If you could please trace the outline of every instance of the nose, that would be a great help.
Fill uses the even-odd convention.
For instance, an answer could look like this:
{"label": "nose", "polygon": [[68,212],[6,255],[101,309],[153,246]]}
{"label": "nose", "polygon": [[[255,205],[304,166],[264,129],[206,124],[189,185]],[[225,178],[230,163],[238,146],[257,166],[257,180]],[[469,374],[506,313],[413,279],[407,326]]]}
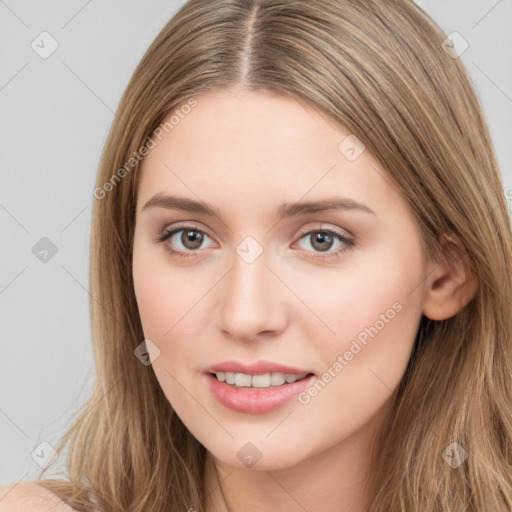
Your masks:
{"label": "nose", "polygon": [[284,331],[288,322],[286,302],[286,288],[276,276],[276,271],[270,268],[266,250],[254,262],[248,262],[237,254],[234,255],[232,267],[218,289],[219,299],[217,313],[218,317],[217,326],[226,335],[233,339],[241,341],[247,341],[275,336]]}

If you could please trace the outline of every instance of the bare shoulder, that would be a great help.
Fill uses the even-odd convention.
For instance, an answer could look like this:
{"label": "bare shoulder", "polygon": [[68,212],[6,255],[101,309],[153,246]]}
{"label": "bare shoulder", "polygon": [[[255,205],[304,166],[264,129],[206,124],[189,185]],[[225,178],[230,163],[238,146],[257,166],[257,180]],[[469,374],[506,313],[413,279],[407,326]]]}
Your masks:
{"label": "bare shoulder", "polygon": [[49,490],[34,482],[23,482],[2,487],[0,487],[0,512],[73,512],[74,510]]}

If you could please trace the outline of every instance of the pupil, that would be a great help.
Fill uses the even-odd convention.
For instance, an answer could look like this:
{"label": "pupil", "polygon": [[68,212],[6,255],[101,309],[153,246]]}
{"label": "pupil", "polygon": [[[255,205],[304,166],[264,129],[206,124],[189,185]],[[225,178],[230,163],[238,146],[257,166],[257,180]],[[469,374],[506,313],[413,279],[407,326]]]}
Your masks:
{"label": "pupil", "polygon": [[[332,243],[332,236],[327,233],[317,233],[316,237],[314,237],[314,241],[313,246],[319,250],[322,251],[328,250],[330,246]],[[320,245],[320,247],[317,246],[318,242]],[[324,245],[321,244],[327,244],[327,247]]]}
{"label": "pupil", "polygon": [[201,245],[202,239],[202,235],[199,233],[195,231],[189,230],[183,232],[182,238],[182,242],[183,242],[185,246],[192,249],[197,248]]}

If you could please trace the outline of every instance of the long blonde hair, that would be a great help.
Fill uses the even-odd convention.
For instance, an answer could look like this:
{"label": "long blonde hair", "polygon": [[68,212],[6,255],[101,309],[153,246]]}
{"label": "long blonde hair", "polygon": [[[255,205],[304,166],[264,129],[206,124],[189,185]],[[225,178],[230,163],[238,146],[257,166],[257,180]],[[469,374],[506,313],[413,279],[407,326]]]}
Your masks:
{"label": "long blonde hair", "polygon": [[[67,450],[68,481],[47,479],[38,481],[79,511],[114,512],[205,511],[204,472],[205,450],[177,417],[163,393],[150,366],[142,365],[133,352],[144,338],[134,294],[131,265],[139,160],[132,160],[171,110],[193,99],[199,102],[201,93],[234,85],[277,92],[316,107],[318,112],[354,133],[382,164],[416,216],[427,256],[442,258],[438,237],[444,229],[456,234],[467,253],[469,267],[479,281],[475,298],[454,317],[438,322],[422,317],[410,363],[396,395],[395,409],[376,444],[367,510],[374,512],[493,511],[512,508],[512,258],[511,225],[497,161],[482,110],[461,60],[443,49],[444,32],[411,0],[192,0],[183,5],[155,39],[135,71],[119,105],[100,162],[94,198],[90,261],[91,316],[97,377],[94,390],[56,449]],[[443,452],[456,442],[468,457],[457,469],[444,461]]]}

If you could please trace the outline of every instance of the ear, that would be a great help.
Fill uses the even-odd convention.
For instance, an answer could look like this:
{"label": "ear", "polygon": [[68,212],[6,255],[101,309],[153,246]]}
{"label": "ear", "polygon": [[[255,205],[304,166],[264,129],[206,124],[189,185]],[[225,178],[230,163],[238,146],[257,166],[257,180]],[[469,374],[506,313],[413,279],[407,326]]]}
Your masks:
{"label": "ear", "polygon": [[467,252],[456,235],[451,232],[443,232],[439,240],[443,256],[442,261],[429,261],[426,288],[423,305],[423,314],[431,320],[442,320],[450,318],[456,314],[475,297],[478,286],[477,280],[471,272],[468,263]]}

